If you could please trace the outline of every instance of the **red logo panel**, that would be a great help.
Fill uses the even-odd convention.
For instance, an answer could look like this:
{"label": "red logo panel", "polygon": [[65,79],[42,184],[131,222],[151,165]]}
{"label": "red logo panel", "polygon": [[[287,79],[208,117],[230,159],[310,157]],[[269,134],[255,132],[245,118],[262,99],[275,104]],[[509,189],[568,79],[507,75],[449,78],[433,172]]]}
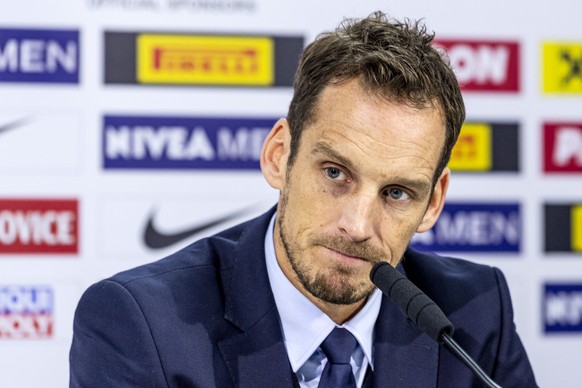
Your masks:
{"label": "red logo panel", "polygon": [[33,200],[23,199],[0,199],[0,254],[71,254],[78,253],[78,201],[67,199],[37,199]]}
{"label": "red logo panel", "polygon": [[519,44],[516,42],[498,41],[436,40],[433,46],[443,48],[447,52],[453,69],[463,91],[494,92],[519,92]]}
{"label": "red logo panel", "polygon": [[548,172],[577,173],[582,173],[582,123],[563,122],[565,123],[545,123],[543,128],[544,158],[544,171]]}

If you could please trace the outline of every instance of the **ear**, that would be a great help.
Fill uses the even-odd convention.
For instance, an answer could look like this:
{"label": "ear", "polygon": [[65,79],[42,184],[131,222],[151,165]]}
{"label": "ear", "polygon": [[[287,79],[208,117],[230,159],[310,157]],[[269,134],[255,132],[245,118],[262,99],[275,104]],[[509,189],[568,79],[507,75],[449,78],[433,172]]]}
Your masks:
{"label": "ear", "polygon": [[450,170],[446,167],[441,174],[437,181],[428,206],[423,218],[416,231],[420,233],[424,232],[430,229],[436,222],[441,213],[444,206],[446,194],[448,188],[450,177]]}
{"label": "ear", "polygon": [[282,189],[285,183],[285,177],[287,166],[287,162],[290,150],[290,129],[286,119],[279,119],[275,124],[268,135],[263,145],[260,162],[262,172],[269,185],[276,189]]}

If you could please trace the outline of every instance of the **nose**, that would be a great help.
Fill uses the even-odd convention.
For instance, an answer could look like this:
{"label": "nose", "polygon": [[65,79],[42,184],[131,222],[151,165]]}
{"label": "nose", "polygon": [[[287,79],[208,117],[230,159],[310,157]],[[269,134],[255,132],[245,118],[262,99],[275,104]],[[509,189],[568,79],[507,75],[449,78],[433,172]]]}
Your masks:
{"label": "nose", "polygon": [[381,211],[378,207],[378,197],[375,195],[365,195],[359,193],[351,196],[340,210],[340,216],[338,224],[339,231],[355,242],[360,242],[368,240],[373,237],[377,220]]}

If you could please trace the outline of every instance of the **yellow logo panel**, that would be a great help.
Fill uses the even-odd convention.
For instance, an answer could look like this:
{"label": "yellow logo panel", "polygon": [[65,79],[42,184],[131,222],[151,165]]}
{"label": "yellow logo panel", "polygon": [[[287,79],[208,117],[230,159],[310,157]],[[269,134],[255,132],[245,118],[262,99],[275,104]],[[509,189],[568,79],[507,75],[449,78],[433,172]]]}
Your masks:
{"label": "yellow logo panel", "polygon": [[543,72],[542,76],[543,92],[548,93],[582,93],[582,42],[578,43],[567,43],[549,42],[543,44],[542,48],[543,58]]}
{"label": "yellow logo panel", "polygon": [[572,207],[571,220],[571,239],[572,249],[578,252],[582,252],[582,205]]}
{"label": "yellow logo panel", "polygon": [[448,165],[452,170],[465,171],[487,171],[491,169],[492,163],[492,130],[489,125],[481,123],[465,123],[463,126],[456,144],[452,151],[451,158]]}
{"label": "yellow logo panel", "polygon": [[274,43],[272,39],[265,37],[249,37],[174,35],[158,35],[142,34],[137,37],[137,81],[143,83],[227,85],[255,85],[260,86],[271,85],[274,80]]}

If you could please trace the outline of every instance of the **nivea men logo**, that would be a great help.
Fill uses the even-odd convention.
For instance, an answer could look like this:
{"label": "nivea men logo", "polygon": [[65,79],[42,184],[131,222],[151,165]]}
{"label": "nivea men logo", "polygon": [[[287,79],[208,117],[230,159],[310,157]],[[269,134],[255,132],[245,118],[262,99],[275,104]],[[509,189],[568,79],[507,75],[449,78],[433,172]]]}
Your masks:
{"label": "nivea men logo", "polygon": [[582,333],[582,283],[577,283],[573,284],[544,284],[544,290],[543,309],[544,331],[547,333],[564,332],[578,332]]}
{"label": "nivea men logo", "polygon": [[79,32],[75,30],[23,29],[0,29],[0,82],[62,83],[79,83],[79,60],[80,56],[79,39]]}
{"label": "nivea men logo", "polygon": [[103,122],[103,153],[105,169],[258,169],[261,150],[265,138],[277,119],[253,118],[211,118],[177,117],[105,116]]}
{"label": "nivea men logo", "polygon": [[519,252],[521,244],[521,214],[519,204],[515,203],[498,204],[482,203],[450,203],[445,205],[444,209],[437,222],[432,229],[424,233],[416,234],[413,239],[411,245],[420,250],[431,250],[449,252]]}
{"label": "nivea men logo", "polygon": [[5,339],[36,339],[49,338],[53,336],[53,323],[54,297],[53,289],[48,286],[26,285],[12,285],[8,286],[0,286],[0,340]]}
{"label": "nivea men logo", "polygon": [[551,173],[582,173],[582,122],[565,122],[561,123],[545,123],[543,129],[544,151],[544,171]]}
{"label": "nivea men logo", "polygon": [[435,42],[435,46],[445,49],[450,59],[451,65],[463,90],[468,91],[493,92],[519,92],[519,43],[510,41],[470,40],[450,40],[440,39]]}

